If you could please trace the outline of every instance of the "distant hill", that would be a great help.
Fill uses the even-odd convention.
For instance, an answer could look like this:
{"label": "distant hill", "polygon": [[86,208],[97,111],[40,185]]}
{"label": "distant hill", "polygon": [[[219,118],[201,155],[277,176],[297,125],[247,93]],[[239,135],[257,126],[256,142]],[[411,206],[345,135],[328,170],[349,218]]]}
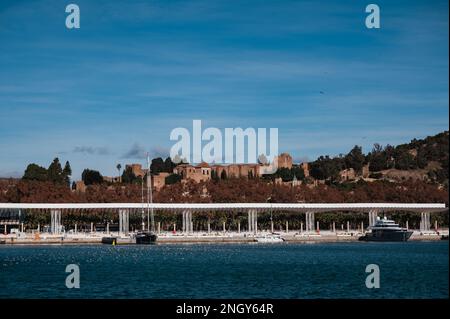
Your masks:
{"label": "distant hill", "polygon": [[348,154],[332,158],[325,156],[321,156],[315,161],[310,163],[311,175],[314,179],[327,180],[333,182],[338,182],[342,180],[342,172],[350,170],[354,171],[355,177],[362,177],[374,180],[379,179],[386,179],[395,181],[408,179],[421,180],[438,183],[448,188],[449,138],[449,131],[445,131],[436,135],[427,137],[423,139],[414,139],[409,143],[402,144],[397,146],[374,144],[373,149],[366,155],[362,153],[362,148],[356,145]]}

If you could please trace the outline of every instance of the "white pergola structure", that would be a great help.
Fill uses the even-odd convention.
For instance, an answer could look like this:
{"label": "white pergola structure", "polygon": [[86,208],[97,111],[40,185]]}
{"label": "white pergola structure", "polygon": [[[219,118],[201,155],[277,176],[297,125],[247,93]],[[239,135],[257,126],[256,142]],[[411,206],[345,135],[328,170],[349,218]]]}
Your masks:
{"label": "white pergola structure", "polygon": [[379,213],[402,211],[421,213],[420,231],[426,231],[430,229],[430,213],[447,212],[448,208],[443,203],[154,203],[150,204],[134,203],[0,203],[0,210],[33,210],[50,211],[51,219],[51,233],[59,233],[61,228],[61,211],[99,210],[119,212],[119,232],[125,234],[129,232],[129,215],[131,211],[138,211],[151,208],[160,211],[169,211],[175,213],[182,213],[182,230],[186,233],[193,233],[192,214],[196,212],[211,212],[215,211],[236,212],[248,212],[248,231],[254,233],[258,232],[257,218],[258,212],[292,212],[305,214],[305,228],[306,232],[316,230],[314,220],[315,213],[334,212],[347,212],[368,213],[370,227],[374,224]]}

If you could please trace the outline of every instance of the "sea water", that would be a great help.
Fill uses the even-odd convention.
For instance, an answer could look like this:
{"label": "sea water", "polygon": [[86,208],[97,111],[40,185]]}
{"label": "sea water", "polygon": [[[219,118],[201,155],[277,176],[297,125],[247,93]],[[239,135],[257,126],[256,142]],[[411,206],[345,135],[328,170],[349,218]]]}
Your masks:
{"label": "sea water", "polygon": [[[285,243],[277,244],[163,244],[146,246],[70,245],[40,246],[0,246],[0,298],[299,298],[303,299],[328,298],[448,298],[449,260],[449,241],[436,242],[376,243],[326,243],[304,244]],[[368,264],[379,265],[380,288],[366,288],[366,277],[372,274],[365,272]],[[72,274],[66,272],[66,267],[71,264],[78,265],[80,288],[67,289],[66,278]]]}

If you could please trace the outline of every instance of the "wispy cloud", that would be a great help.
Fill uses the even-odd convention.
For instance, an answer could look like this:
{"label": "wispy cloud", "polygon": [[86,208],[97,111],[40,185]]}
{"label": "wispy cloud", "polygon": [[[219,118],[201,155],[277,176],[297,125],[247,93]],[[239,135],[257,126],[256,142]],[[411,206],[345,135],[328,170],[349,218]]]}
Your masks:
{"label": "wispy cloud", "polygon": [[146,157],[147,150],[143,147],[137,143],[134,143],[128,151],[124,154],[123,154],[121,158],[126,159],[142,159]]}
{"label": "wispy cloud", "polygon": [[73,150],[74,153],[82,153],[90,155],[109,155],[111,154],[108,148],[106,147],[101,147],[83,146],[76,146]]}
{"label": "wispy cloud", "polygon": [[165,158],[169,156],[170,152],[169,148],[161,146],[156,146],[158,147],[154,147],[150,150],[149,155],[153,158],[158,157]]}

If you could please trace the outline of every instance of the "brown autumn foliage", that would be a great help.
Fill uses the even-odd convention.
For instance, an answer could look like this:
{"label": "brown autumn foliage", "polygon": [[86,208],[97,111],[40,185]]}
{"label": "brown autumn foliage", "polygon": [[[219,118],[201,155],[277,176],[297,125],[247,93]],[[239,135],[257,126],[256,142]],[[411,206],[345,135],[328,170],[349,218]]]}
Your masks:
{"label": "brown autumn foliage", "polygon": [[[438,202],[448,204],[448,190],[440,188],[436,185],[420,181],[407,181],[400,183],[394,183],[383,181],[379,181],[368,183],[362,182],[340,185],[321,185],[314,187],[303,185],[293,187],[289,185],[276,185],[261,179],[250,179],[242,178],[217,181],[210,181],[197,184],[191,181],[166,186],[158,192],[154,192],[154,202],[200,202],[225,202],[350,202]],[[64,185],[45,182],[18,180],[0,181],[0,202],[20,202],[27,203],[40,202],[51,203],[74,202],[141,202],[141,187],[137,185],[92,185],[88,187],[85,193],[75,192]]]}

